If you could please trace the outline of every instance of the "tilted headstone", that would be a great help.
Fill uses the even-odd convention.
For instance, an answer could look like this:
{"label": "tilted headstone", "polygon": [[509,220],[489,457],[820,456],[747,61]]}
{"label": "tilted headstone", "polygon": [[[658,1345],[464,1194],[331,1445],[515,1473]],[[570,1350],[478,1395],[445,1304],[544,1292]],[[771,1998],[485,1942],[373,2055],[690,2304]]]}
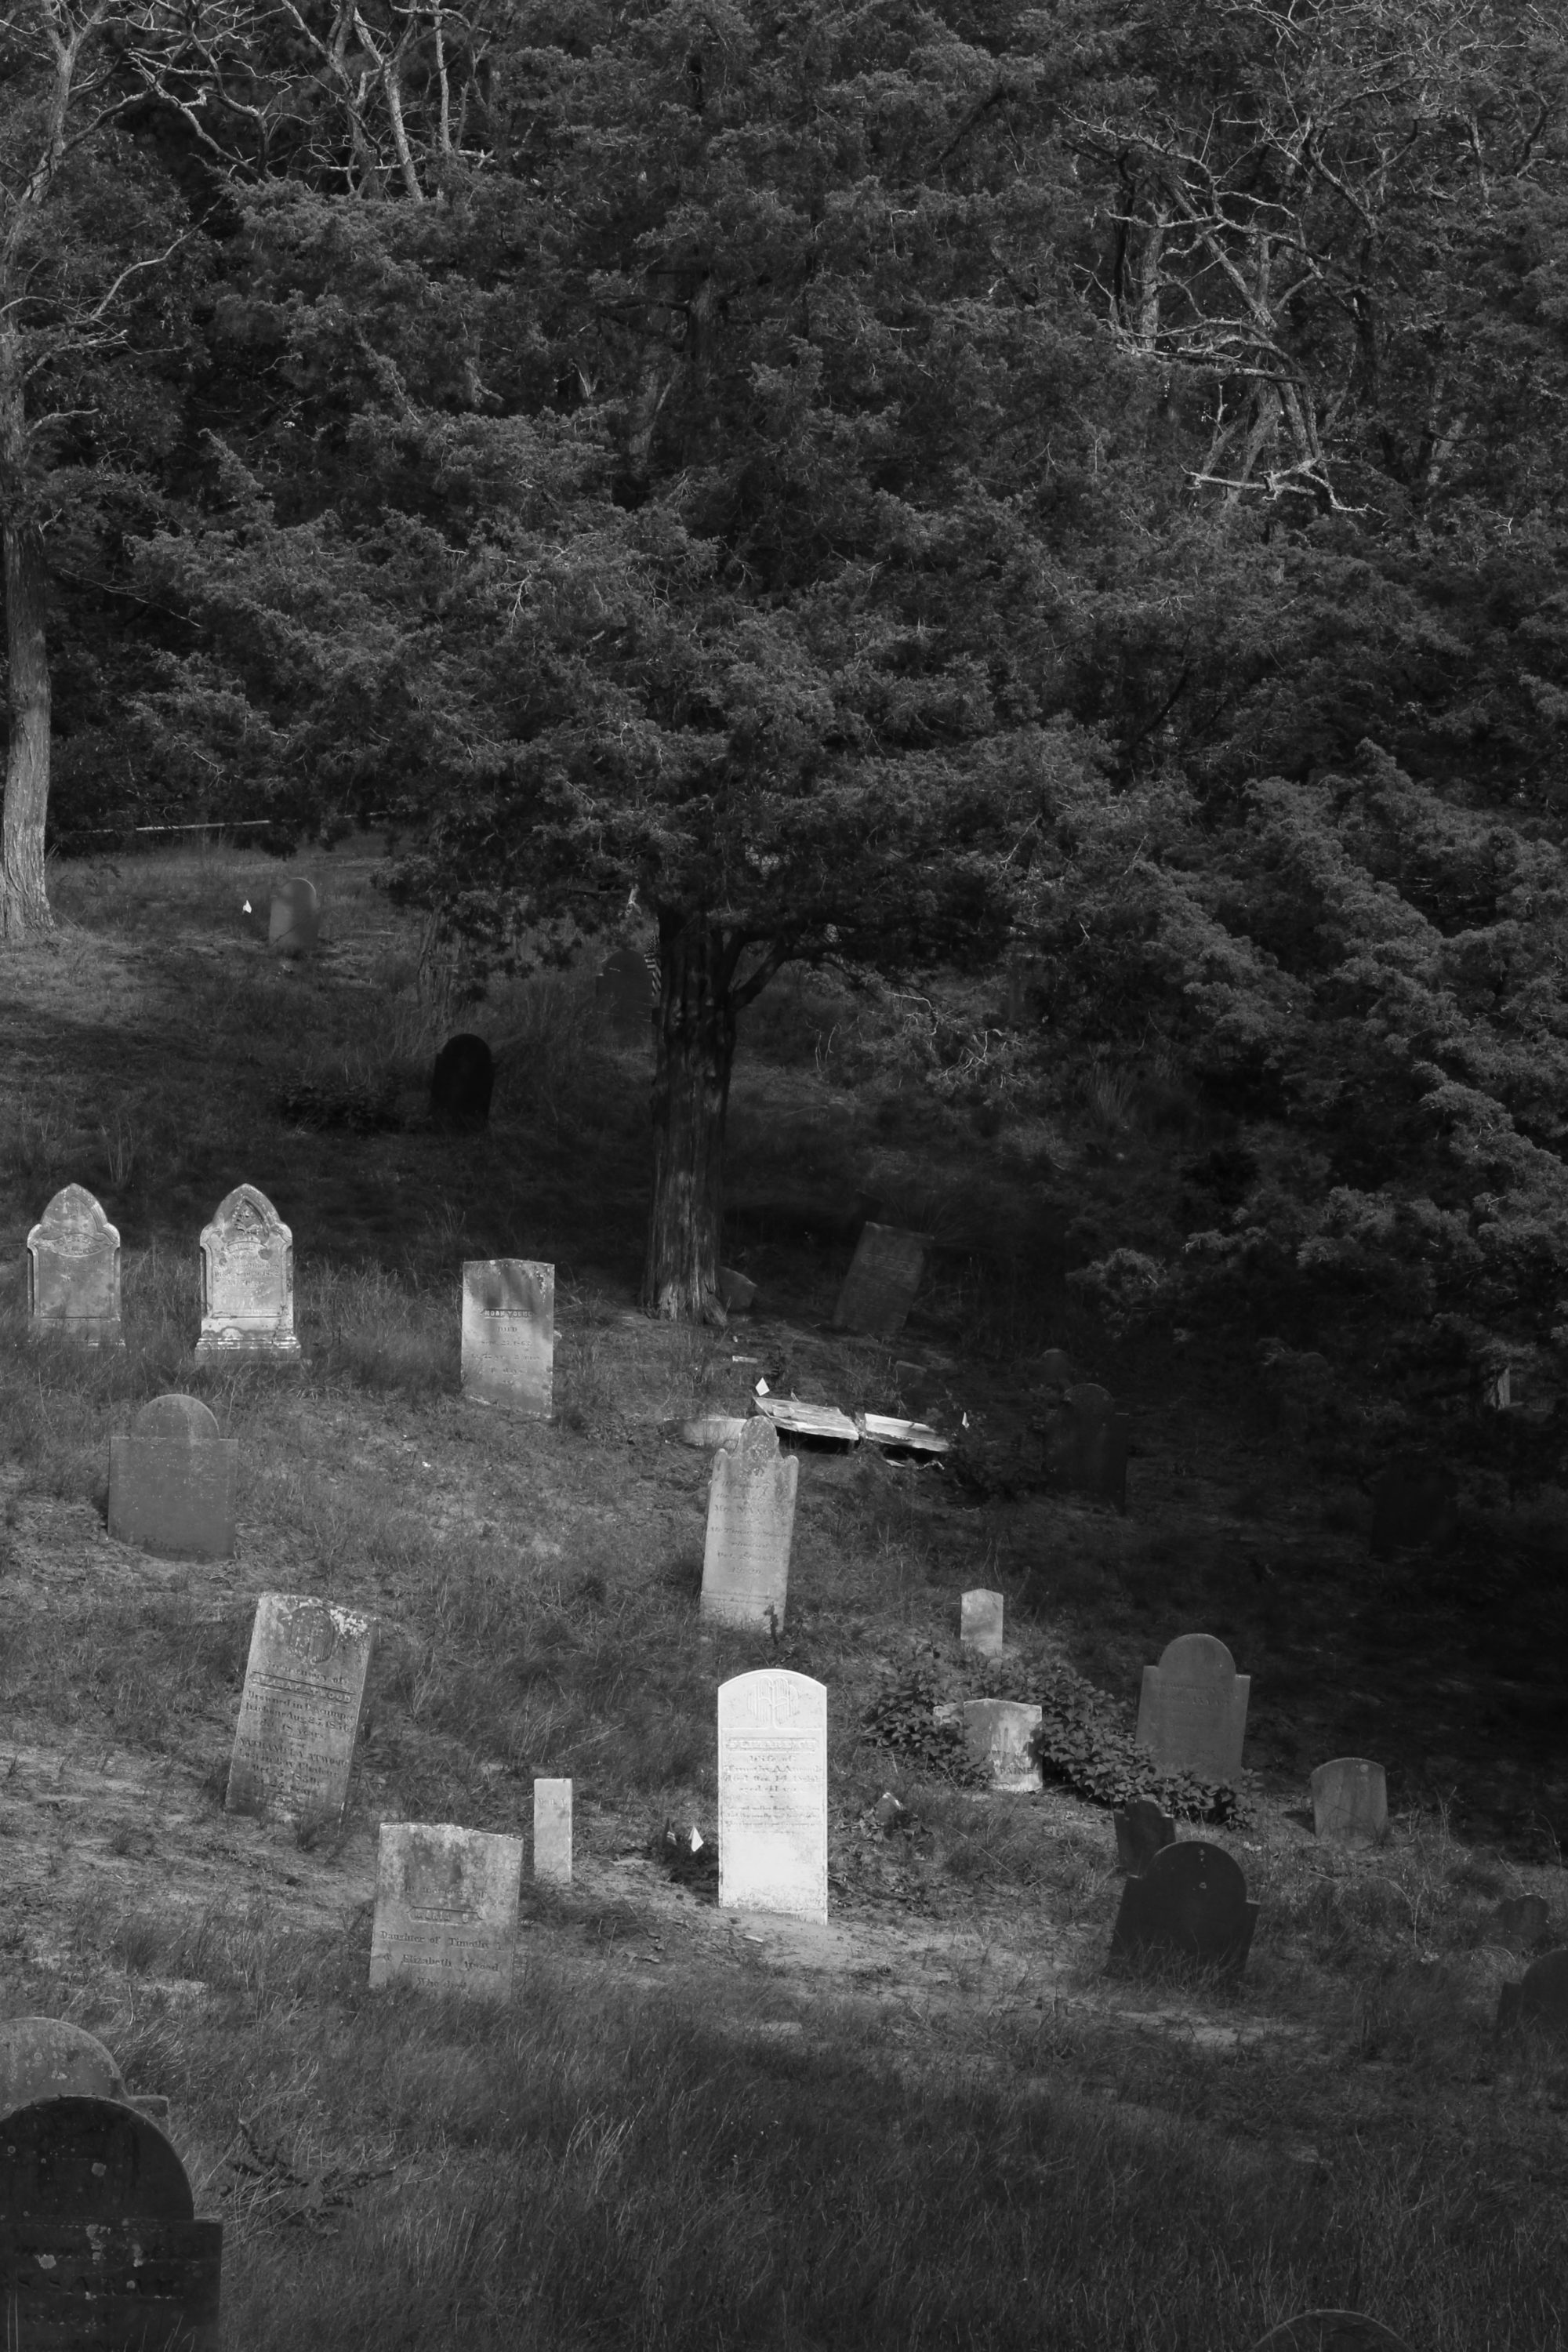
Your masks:
{"label": "tilted headstone", "polygon": [[1041,1767],[1031,1753],[1031,1743],[1042,1722],[1041,1706],[994,1698],[965,1701],[961,1708],[965,1741],[971,1759],[989,1770],[991,1786],[997,1793],[1033,1793],[1043,1786]]}
{"label": "tilted headstone", "polygon": [[1002,1593],[982,1588],[965,1591],[961,1598],[961,1648],[979,1656],[997,1656],[1003,1652],[1005,1598]]}
{"label": "tilted headstone", "polygon": [[173,2147],[153,2122],[126,2104],[93,2096],[63,2095],[18,2108],[0,2120],[0,2305],[8,2345],[42,2352],[219,2352],[222,2223],[195,2220],[189,2180]]}
{"label": "tilted headstone", "polygon": [[1551,1907],[1544,1897],[1534,1893],[1504,1898],[1498,1904],[1492,1916],[1501,1937],[1526,1950],[1533,1950],[1546,1942],[1552,1931],[1552,1916]]}
{"label": "tilted headstone", "polygon": [[1279,2325],[1259,2340],[1253,2352],[1408,2352],[1404,2341],[1374,2319],[1353,2312],[1321,2309],[1300,2315]]}
{"label": "tilted headstone", "polygon": [[291,1233],[266,1196],[250,1184],[241,1184],[227,1194],[201,1234],[202,1323],[195,1352],[197,1361],[253,1359],[290,1362],[301,1353],[293,1323],[294,1278]]}
{"label": "tilted headstone", "polygon": [[728,1680],[718,1690],[720,1907],[781,1912],[826,1924],[827,1914],[826,1853],[826,1686],[792,1671],[763,1669]]}
{"label": "tilted headstone", "polygon": [[210,1560],[232,1558],[236,1548],[235,1499],[238,1441],[223,1438],[212,1411],[197,1398],[173,1393],[154,1399],[136,1413],[129,1434],[110,1436],[108,1525],[110,1537],[163,1558]]}
{"label": "tilted headstone", "polygon": [[1341,1758],[1316,1768],[1310,1777],[1314,1827],[1318,1838],[1344,1843],[1375,1840],[1385,1832],[1389,1822],[1384,1767],[1360,1758]]}
{"label": "tilted headstone", "polygon": [[1373,1486],[1373,1517],[1371,1538],[1372,1552],[1379,1558],[1407,1548],[1445,1549],[1458,1534],[1457,1483],[1447,1465],[1426,1455],[1413,1454],[1398,1457],[1383,1471]]}
{"label": "tilted headstone", "polygon": [[533,1876],[536,1883],[570,1885],[573,1874],[573,1783],[570,1779],[539,1778],[533,1781]]}
{"label": "tilted headstone", "polygon": [[227,1811],[328,1825],[342,1821],[374,1633],[374,1619],[314,1597],[264,1593],[258,1597],[226,1796]]}
{"label": "tilted headstone", "polygon": [[554,1329],[554,1265],[513,1258],[464,1263],[461,1323],[461,1388],[466,1398],[531,1418],[548,1419],[552,1416]]}
{"label": "tilted headstone", "polygon": [[1163,1954],[1227,1969],[1238,1969],[1246,1964],[1258,1908],[1247,1899],[1243,1874],[1230,1854],[1205,1841],[1191,1840],[1170,1844],[1153,1856],[1142,1874],[1126,1879],[1110,1946],[1112,1958]]}
{"label": "tilted headstone", "polygon": [[120,1234],[93,1195],[74,1182],[56,1193],[27,1236],[29,1326],[34,1335],[57,1336],[90,1348],[123,1346],[121,1315]]}
{"label": "tilted headstone", "polygon": [[890,1340],[901,1331],[918,1287],[930,1242],[930,1236],[869,1222],[863,1226],[834,1312],[833,1327]]}
{"label": "tilted headstone", "polygon": [[272,892],[268,932],[269,946],[276,951],[289,956],[313,951],[319,943],[320,920],[319,899],[315,887],[305,877],[293,877],[275,887]]}
{"label": "tilted headstone", "polygon": [[723,1442],[714,1454],[710,1482],[700,1612],[705,1622],[765,1630],[784,1623],[799,1468],[797,1456],[782,1456],[775,1426],[764,1416],[745,1420],[738,1435]]}
{"label": "tilted headstone", "polygon": [[1109,1504],[1125,1515],[1129,1426],[1126,1416],[1119,1412],[1110,1393],[1096,1383],[1081,1383],[1066,1389],[1059,1414],[1060,1466],[1064,1481],[1071,1491]]}
{"label": "tilted headstone", "polygon": [[488,1125],[493,1091],[494,1066],[490,1046],[478,1035],[467,1032],[448,1039],[436,1056],[429,1090],[430,1114],[436,1126],[461,1132],[478,1131]]}
{"label": "tilted headstone", "polygon": [[653,975],[645,958],[630,944],[623,944],[613,950],[598,971],[595,988],[595,1006],[615,1034],[633,1041],[648,1037],[657,994]]}
{"label": "tilted headstone", "polygon": [[1531,2025],[1560,2040],[1568,2040],[1568,1949],[1560,1948],[1546,1952],[1531,1963],[1520,1983],[1500,1988],[1497,2021],[1500,2029]]}
{"label": "tilted headstone", "polygon": [[1175,1820],[1164,1813],[1153,1799],[1142,1796],[1113,1814],[1119,1866],[1129,1875],[1142,1875],[1156,1854],[1176,1841]]}
{"label": "tilted headstone", "polygon": [[505,1999],[512,1986],[523,1842],[517,1836],[479,1832],[450,1824],[384,1823],[379,1828],[375,1904],[368,1978],[372,1990],[405,1983],[479,1999]]}
{"label": "tilted headstone", "polygon": [[1229,1649],[1214,1636],[1196,1633],[1178,1637],[1167,1646],[1158,1665],[1144,1666],[1136,1737],[1163,1772],[1189,1771],[1212,1781],[1234,1781],[1239,1777],[1251,1678],[1237,1675]]}

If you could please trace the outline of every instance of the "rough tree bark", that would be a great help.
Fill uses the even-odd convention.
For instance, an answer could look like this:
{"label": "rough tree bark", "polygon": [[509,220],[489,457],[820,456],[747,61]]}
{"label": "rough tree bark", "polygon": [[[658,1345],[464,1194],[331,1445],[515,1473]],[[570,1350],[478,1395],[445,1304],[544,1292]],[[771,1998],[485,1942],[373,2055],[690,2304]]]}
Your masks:
{"label": "rough tree bark", "polygon": [[45,886],[44,844],[50,768],[50,685],[47,652],[45,560],[38,531],[26,515],[23,497],[26,434],[20,352],[16,335],[0,328],[0,541],[3,544],[9,722],[0,847],[0,943],[14,944],[45,936],[54,929]]}

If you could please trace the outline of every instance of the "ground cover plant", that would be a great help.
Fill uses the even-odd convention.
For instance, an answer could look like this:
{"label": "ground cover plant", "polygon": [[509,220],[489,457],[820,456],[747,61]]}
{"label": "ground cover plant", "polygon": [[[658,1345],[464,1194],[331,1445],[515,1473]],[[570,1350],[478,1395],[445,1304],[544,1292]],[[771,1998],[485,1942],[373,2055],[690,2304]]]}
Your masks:
{"label": "ground cover plant", "polygon": [[[1456,1554],[1371,1559],[1363,1455],[1321,1443],[1219,1334],[1121,1336],[1066,1281],[1073,1216],[1112,1223],[1124,1174],[1090,1117],[1059,1112],[988,1135],[930,1078],[929,1024],[814,978],[740,1034],[730,1249],[761,1286],[753,1313],[725,1327],[658,1324],[639,1313],[650,1048],[615,1043],[568,981],[525,982],[464,1013],[500,1049],[490,1131],[456,1139],[428,1129],[423,1087],[448,1012],[420,982],[419,929],[374,887],[381,845],[352,838],[308,861],[323,891],[325,941],[314,962],[280,966],[237,922],[277,864],[234,850],[68,865],[53,878],[58,941],[10,959],[1,1022],[0,1242],[12,1282],[0,1330],[0,1838],[9,1894],[0,1977],[6,2009],[70,2014],[104,2035],[136,2087],[166,2093],[201,2210],[226,2218],[226,2352],[343,2347],[1013,2346],[1244,2352],[1272,2321],[1313,2302],[1369,2309],[1428,2352],[1550,2352],[1562,2345],[1563,2052],[1493,2032],[1497,1993],[1527,1957],[1497,1922],[1501,1897],[1539,1889],[1564,1921],[1562,1607],[1549,1507],[1474,1487]],[[1255,1679],[1241,1807],[1188,1825],[1236,1854],[1262,1914],[1244,1979],[1105,1971],[1120,1886],[1106,1797],[1122,1793],[1141,1666],[1194,1627],[1219,1634]],[[696,1615],[709,1464],[670,1424],[743,1406],[757,1380],[847,1406],[885,1404],[904,1355],[927,1366],[937,1415],[997,1473],[968,1479],[871,1454],[803,1453],[788,1610],[778,1640],[703,1632]],[[519,1985],[503,2017],[366,1988],[376,1823],[419,1819],[528,1832],[534,1774],[574,1779],[577,1874],[569,1891],[525,1886]],[[816,1938],[721,1915],[710,1877],[666,1866],[664,1825],[716,1832],[714,1686],[773,1658],[828,1686],[830,1927]],[[375,1611],[383,1630],[342,1829],[291,1834],[225,1814],[221,1799],[256,1594],[313,1591]],[[242,1449],[237,1559],[177,1567],[111,1544],[103,1523],[108,1433],[163,1389],[201,1394]],[[304,1366],[293,1374],[195,1366],[196,1232],[237,1181],[258,1182],[294,1229]],[[466,1255],[550,1257],[557,1266],[556,1419],[523,1429],[458,1395],[458,1275]],[[19,1274],[26,1231],[66,1181],[97,1191],[123,1235],[125,1350],[100,1360],[27,1337]],[[1134,1433],[1127,1517],[1074,1499],[1048,1476],[1037,1357],[1057,1344],[1127,1403]],[[895,1349],[826,1328],[862,1194],[937,1234],[931,1277]],[[1052,1702],[1044,1794],[990,1797],[933,1742],[873,1734],[988,1691]],[[1318,1845],[1306,1810],[1310,1766],[1345,1752],[1386,1762],[1394,1822],[1373,1850]],[[1005,1592],[1009,1655],[981,1666],[958,1654],[959,1595],[978,1585]],[[284,1103],[304,1083],[384,1093],[396,1124],[323,1127]]]}

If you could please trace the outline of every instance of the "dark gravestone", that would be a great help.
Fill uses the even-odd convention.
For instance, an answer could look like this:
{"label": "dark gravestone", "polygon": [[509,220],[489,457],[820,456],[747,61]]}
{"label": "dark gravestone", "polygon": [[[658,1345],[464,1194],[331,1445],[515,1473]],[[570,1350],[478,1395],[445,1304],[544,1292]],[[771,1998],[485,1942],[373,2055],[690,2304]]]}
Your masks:
{"label": "dark gravestone", "polygon": [[1442,1549],[1453,1541],[1458,1532],[1457,1486],[1452,1475],[1444,1465],[1428,1456],[1412,1454],[1397,1458],[1384,1470],[1373,1486],[1373,1517],[1371,1541],[1373,1554],[1383,1558],[1396,1550],[1414,1548]]}
{"label": "dark gravestone", "polygon": [[1404,2341],[1376,2320],[1354,2312],[1321,2309],[1296,2315],[1273,2328],[1254,2347],[1254,2352],[1408,2352]]}
{"label": "dark gravestone", "polygon": [[313,951],[319,943],[319,899],[314,886],[305,877],[294,877],[277,886],[272,891],[268,931],[268,943],[275,951],[293,957]]}
{"label": "dark gravestone", "polygon": [[596,975],[595,1006],[615,1035],[636,1042],[648,1037],[656,997],[654,979],[642,954],[626,943],[613,950]]}
{"label": "dark gravestone", "polygon": [[902,1330],[919,1284],[930,1242],[930,1236],[868,1221],[861,1228],[853,1260],[845,1278],[833,1316],[834,1327],[891,1340]]}
{"label": "dark gravestone", "polygon": [[1062,1471],[1068,1489],[1110,1505],[1125,1515],[1128,1420],[1117,1412],[1110,1394],[1098,1384],[1079,1384],[1067,1390],[1061,1412]]}
{"label": "dark gravestone", "polygon": [[437,1055],[430,1085],[430,1113],[435,1125],[456,1131],[473,1132],[488,1125],[494,1082],[494,1066],[490,1048],[481,1037],[467,1033],[451,1037]]}
{"label": "dark gravestone", "polygon": [[1130,1876],[1142,1876],[1157,1853],[1175,1842],[1175,1823],[1152,1798],[1142,1797],[1113,1814],[1119,1866]]}
{"label": "dark gravestone", "polygon": [[215,1416],[201,1400],[171,1393],[153,1401],[137,1413],[128,1435],[111,1437],[110,1446],[109,1533],[116,1538],[163,1558],[214,1560],[233,1558],[236,1546],[235,1495],[238,1441],[221,1437]]}
{"label": "dark gravestone", "polygon": [[113,2054],[93,2035],[68,2021],[45,2016],[30,2016],[0,2021],[0,2116],[43,2099],[66,2096],[105,2098],[132,2106],[167,2131],[168,2098],[129,2094]]}
{"label": "dark gravestone", "polygon": [[1505,1898],[1497,1905],[1493,1919],[1500,1937],[1521,1949],[1535,1950],[1547,1941],[1552,1930],[1552,1911],[1544,1897],[1536,1893]]}
{"label": "dark gravestone", "polygon": [[1237,1675],[1230,1652],[1215,1636],[1195,1633],[1176,1637],[1164,1650],[1158,1664],[1143,1668],[1136,1738],[1163,1773],[1191,1772],[1211,1781],[1236,1781],[1240,1773],[1251,1677]]}
{"label": "dark gravestone", "polygon": [[1568,2041],[1568,1948],[1547,1952],[1531,1963],[1519,1985],[1506,1985],[1500,1989],[1497,2021],[1500,2029],[1533,2025],[1559,2040]]}
{"label": "dark gravestone", "polygon": [[1247,1899],[1244,1876],[1238,1865],[1224,1850],[1199,1839],[1170,1844],[1153,1857],[1142,1876],[1126,1880],[1110,1947],[1112,1958],[1165,1955],[1237,1972],[1246,1963],[1258,1907]]}
{"label": "dark gravestone", "polygon": [[222,2229],[218,2222],[195,2221],[189,2181],[173,2147],[153,2123],[128,2105],[102,2098],[66,2095],[37,2102],[0,2118],[0,2294],[8,2345],[37,2352],[218,2352]]}

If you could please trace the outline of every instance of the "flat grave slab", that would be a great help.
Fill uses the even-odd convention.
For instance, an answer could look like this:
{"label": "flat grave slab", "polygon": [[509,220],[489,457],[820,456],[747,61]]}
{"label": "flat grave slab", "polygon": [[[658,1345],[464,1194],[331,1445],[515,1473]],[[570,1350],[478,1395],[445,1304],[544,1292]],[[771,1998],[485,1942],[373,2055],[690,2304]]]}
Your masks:
{"label": "flat grave slab", "polygon": [[837,1441],[853,1446],[860,1442],[860,1432],[854,1421],[836,1407],[805,1403],[794,1398],[783,1399],[775,1396],[755,1397],[756,1412],[773,1423],[777,1429],[790,1434]]}
{"label": "flat grave slab", "polygon": [[730,1679],[718,1690],[720,1907],[777,1912],[825,1924],[827,1917],[826,1805],[826,1688],[811,1678],[784,1669],[763,1669]]}
{"label": "flat grave slab", "polygon": [[71,1182],[54,1195],[26,1238],[29,1328],[35,1335],[58,1337],[91,1349],[123,1346],[121,1309],[120,1234],[95,1197],[83,1187]]}
{"label": "flat grave slab", "polygon": [[549,1264],[514,1259],[464,1262],[461,1330],[462,1388],[465,1398],[528,1418],[547,1420],[552,1417],[554,1330],[554,1266]]}
{"label": "flat grave slab", "polygon": [[403,1983],[471,1999],[503,2000],[511,1992],[522,1853],[521,1838],[442,1824],[382,1822],[379,1829],[376,1889],[369,1975],[372,1990]]}
{"label": "flat grave slab", "polygon": [[1229,1649],[1214,1636],[1196,1633],[1181,1636],[1167,1645],[1158,1665],[1144,1666],[1136,1738],[1163,1772],[1191,1771],[1211,1780],[1235,1782],[1240,1772],[1251,1678],[1237,1675]]}
{"label": "flat grave slab", "polygon": [[951,1444],[926,1423],[863,1412],[856,1417],[858,1429],[864,1438],[889,1450],[905,1450],[921,1454],[936,1456],[951,1452]]}
{"label": "flat grave slab", "polygon": [[710,1481],[700,1613],[704,1622],[733,1627],[764,1631],[784,1626],[799,1469],[798,1458],[781,1456],[776,1428],[767,1417],[758,1416],[743,1423],[739,1434],[724,1441],[714,1454]]}
{"label": "flat grave slab", "polygon": [[280,1361],[298,1360],[301,1350],[294,1330],[294,1284],[291,1233],[265,1195],[249,1184],[240,1184],[226,1196],[200,1237],[202,1280],[202,1322],[195,1352],[197,1361],[249,1358]]}
{"label": "flat grave slab", "polygon": [[110,1436],[108,1526],[110,1536],[161,1558],[214,1560],[233,1558],[236,1548],[236,1486],[239,1443],[221,1436],[216,1418],[206,1405],[194,1397],[173,1393],[153,1400],[138,1411],[128,1434]]}
{"label": "flat grave slab", "polygon": [[1258,1915],[1258,1906],[1247,1899],[1243,1874],[1230,1854],[1204,1840],[1191,1840],[1169,1845],[1152,1857],[1142,1875],[1126,1879],[1110,1946],[1111,1958],[1133,1959],[1148,1956],[1175,1958],[1237,1972],[1245,1966]]}
{"label": "flat grave slab", "polygon": [[263,1593],[258,1603],[226,1797],[226,1810],[289,1821],[340,1822],[344,1808],[374,1633],[374,1619],[314,1597]]}
{"label": "flat grave slab", "polygon": [[891,1340],[902,1330],[920,1283],[931,1236],[868,1222],[863,1227],[833,1315],[834,1328]]}

